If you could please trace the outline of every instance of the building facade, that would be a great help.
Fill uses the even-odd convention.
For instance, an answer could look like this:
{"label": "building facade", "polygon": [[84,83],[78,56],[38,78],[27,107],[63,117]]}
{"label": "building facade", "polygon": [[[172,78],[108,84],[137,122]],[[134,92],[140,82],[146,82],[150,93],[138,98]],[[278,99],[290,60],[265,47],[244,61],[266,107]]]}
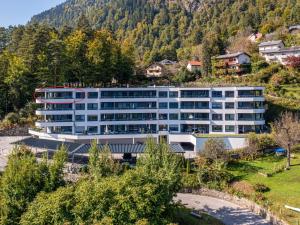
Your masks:
{"label": "building facade", "polygon": [[251,59],[250,55],[244,52],[238,52],[236,53],[222,55],[215,57],[214,58],[214,66],[214,74],[219,76],[226,75],[237,74],[241,74],[249,72],[251,65]]}
{"label": "building facade", "polygon": [[169,135],[176,134],[180,140],[180,134],[242,134],[250,132],[262,132],[265,123],[264,118],[265,107],[264,106],[263,87],[213,87],[209,88],[153,87],[143,88],[85,88],[81,89],[73,88],[48,88],[36,90],[36,101],[41,107],[35,112],[39,119],[36,123],[36,129],[30,130],[31,134],[43,139],[83,142],[87,143],[92,139],[97,139],[101,142],[108,142],[112,141],[121,143],[125,142],[133,143],[142,142],[149,136],[159,139],[161,137],[168,139]]}
{"label": "building facade", "polygon": [[260,55],[264,57],[268,63],[279,63],[283,65],[288,65],[288,60],[287,62],[288,57],[300,57],[300,46],[290,47],[291,48],[286,48],[281,40],[277,41],[273,41],[263,42],[259,44],[259,49]]}

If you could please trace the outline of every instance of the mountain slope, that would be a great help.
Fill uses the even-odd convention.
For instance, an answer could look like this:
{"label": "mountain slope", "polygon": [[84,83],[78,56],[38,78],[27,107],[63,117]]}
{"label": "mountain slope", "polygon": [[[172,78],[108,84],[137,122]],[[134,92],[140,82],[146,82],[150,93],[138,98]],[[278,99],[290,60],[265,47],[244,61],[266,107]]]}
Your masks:
{"label": "mountain slope", "polygon": [[[78,19],[81,15],[85,15],[92,27],[97,28],[104,28],[112,30],[119,39],[128,38],[134,43],[137,50],[143,60],[159,58],[159,54],[171,59],[175,59],[181,54],[184,59],[186,54],[183,48],[189,48],[201,44],[204,36],[213,31],[225,41],[231,36],[235,35],[238,31],[245,30],[251,31],[258,30],[264,33],[272,32],[277,29],[291,25],[300,23],[300,1],[294,0],[69,0],[58,6],[33,17],[31,23],[37,22],[46,23],[56,27],[69,26],[76,26]],[[178,54],[178,49],[182,50]]]}

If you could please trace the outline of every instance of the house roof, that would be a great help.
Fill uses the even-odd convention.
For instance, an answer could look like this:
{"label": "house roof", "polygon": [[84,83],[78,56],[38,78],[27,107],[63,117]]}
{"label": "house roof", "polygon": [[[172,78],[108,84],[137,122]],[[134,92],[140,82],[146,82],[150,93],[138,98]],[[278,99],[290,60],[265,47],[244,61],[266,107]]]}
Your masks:
{"label": "house roof", "polygon": [[279,53],[290,52],[294,52],[298,51],[296,52],[300,51],[300,46],[294,46],[296,47],[284,48],[279,49],[271,50],[273,49],[262,51],[260,52],[264,53]]}
{"label": "house roof", "polygon": [[259,44],[259,47],[269,46],[276,45],[283,43],[283,41],[281,40],[277,40],[275,41],[271,41],[263,42]]}
{"label": "house roof", "polygon": [[201,66],[202,65],[200,61],[190,61],[187,63],[193,66]]}
{"label": "house roof", "polygon": [[300,25],[292,25],[294,26],[290,26],[289,29],[290,33],[292,30],[298,30],[299,29],[300,31]]}
{"label": "house roof", "polygon": [[176,61],[173,61],[166,59],[163,60],[158,63],[164,65],[173,65],[177,63]]}
{"label": "house roof", "polygon": [[217,56],[216,59],[225,59],[229,58],[238,57],[240,55],[244,54],[249,56],[250,58],[250,55],[244,52],[236,52],[238,53],[234,53],[222,55]]}

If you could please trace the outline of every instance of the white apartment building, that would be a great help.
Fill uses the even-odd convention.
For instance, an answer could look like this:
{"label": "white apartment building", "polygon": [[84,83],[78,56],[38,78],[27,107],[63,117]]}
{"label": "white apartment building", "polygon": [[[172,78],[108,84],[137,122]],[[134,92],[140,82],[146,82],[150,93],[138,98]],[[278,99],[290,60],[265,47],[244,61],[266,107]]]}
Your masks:
{"label": "white apartment building", "polygon": [[153,87],[127,88],[46,88],[36,90],[36,103],[40,104],[40,108],[35,112],[39,119],[36,123],[36,129],[29,130],[31,134],[42,139],[56,140],[83,143],[89,143],[93,139],[97,139],[101,143],[142,143],[150,136],[157,139],[164,138],[173,142],[185,142],[191,136],[197,136],[197,134],[242,134],[250,132],[261,132],[265,124],[264,117],[265,110],[264,106],[263,87],[209,87],[205,88],[181,87]]}
{"label": "white apartment building", "polygon": [[267,62],[271,63],[274,62],[279,63],[283,65],[287,65],[287,58],[292,56],[296,57],[300,57],[300,46],[285,48],[284,43],[280,40],[278,41],[273,41],[263,42],[259,44],[259,51],[261,55],[265,58]]}

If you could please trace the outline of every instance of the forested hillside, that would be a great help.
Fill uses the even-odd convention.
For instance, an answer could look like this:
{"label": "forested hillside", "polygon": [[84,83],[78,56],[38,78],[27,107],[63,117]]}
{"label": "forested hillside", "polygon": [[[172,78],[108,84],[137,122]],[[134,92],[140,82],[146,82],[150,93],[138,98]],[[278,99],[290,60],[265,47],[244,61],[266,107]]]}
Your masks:
{"label": "forested hillside", "polygon": [[259,31],[264,34],[269,33],[287,26],[300,23],[300,2],[296,0],[150,0],[68,0],[67,2],[47,11],[33,17],[31,22],[45,22],[56,27],[70,26],[74,26],[80,17],[80,15],[85,15],[88,19],[90,24],[96,28],[106,28],[114,31],[118,38],[122,38],[126,37],[130,38],[136,47],[142,62],[148,62],[165,57],[176,60],[177,58],[182,59],[190,57],[189,48],[196,46],[202,43],[204,37],[211,33],[216,33],[220,35],[221,39],[225,41],[230,37],[243,30]]}

